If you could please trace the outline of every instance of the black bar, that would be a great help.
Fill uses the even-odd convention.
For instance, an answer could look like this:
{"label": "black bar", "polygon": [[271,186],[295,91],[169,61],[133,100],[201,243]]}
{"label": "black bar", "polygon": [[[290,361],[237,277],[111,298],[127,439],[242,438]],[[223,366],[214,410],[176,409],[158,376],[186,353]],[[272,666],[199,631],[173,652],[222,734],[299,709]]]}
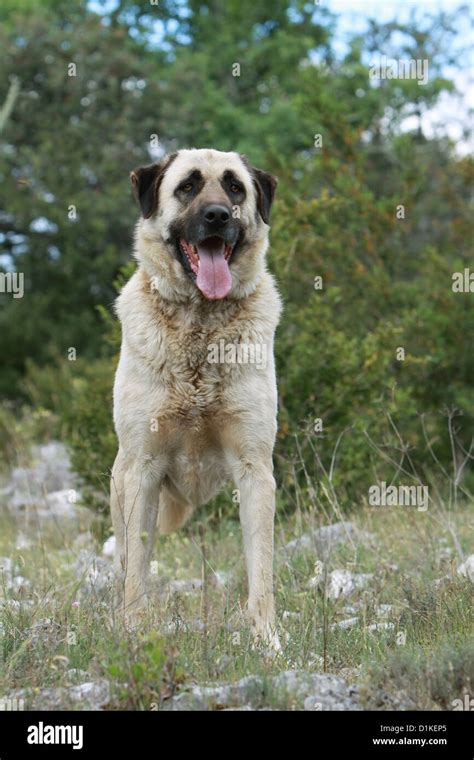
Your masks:
{"label": "black bar", "polygon": [[[348,752],[348,759],[359,753],[364,757],[452,758],[456,760],[473,759],[474,713],[469,711],[437,712],[296,712],[273,711],[251,712],[224,711],[204,712],[58,712],[12,711],[0,713],[0,760],[16,760],[21,757],[95,757],[98,753],[117,753],[120,758],[127,749],[134,752],[132,759],[150,754],[155,756],[175,750],[180,755],[187,750],[211,756],[222,756],[228,751],[246,757],[261,747],[265,760],[273,743],[285,741],[294,751],[325,760],[331,752]],[[46,744],[50,738],[71,743]],[[42,744],[28,743],[28,736],[32,741],[43,740]],[[57,733],[55,726],[66,727]]]}

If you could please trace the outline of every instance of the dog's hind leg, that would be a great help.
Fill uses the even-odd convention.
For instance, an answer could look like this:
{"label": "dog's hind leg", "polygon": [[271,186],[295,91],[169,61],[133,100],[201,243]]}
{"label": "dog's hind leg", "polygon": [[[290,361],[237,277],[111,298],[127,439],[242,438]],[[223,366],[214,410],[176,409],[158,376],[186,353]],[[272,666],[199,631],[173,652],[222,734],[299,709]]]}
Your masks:
{"label": "dog's hind leg", "polygon": [[158,515],[157,526],[159,534],[168,534],[182,527],[193,512],[193,508],[177,491],[170,482],[166,480],[160,492],[160,501]]}
{"label": "dog's hind leg", "polygon": [[125,566],[125,555],[124,551],[125,529],[124,509],[125,497],[124,480],[126,464],[125,458],[121,449],[119,449],[112,470],[110,486],[110,496],[111,516],[115,539],[114,567],[115,584],[117,603],[123,595],[123,585]]}

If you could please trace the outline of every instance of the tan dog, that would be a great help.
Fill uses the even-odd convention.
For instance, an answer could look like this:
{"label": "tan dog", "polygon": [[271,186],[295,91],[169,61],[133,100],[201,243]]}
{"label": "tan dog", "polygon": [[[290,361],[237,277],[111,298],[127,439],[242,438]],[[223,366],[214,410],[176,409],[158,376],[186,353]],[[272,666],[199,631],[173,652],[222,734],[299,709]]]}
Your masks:
{"label": "tan dog", "polygon": [[205,504],[230,480],[238,490],[249,588],[248,613],[256,635],[279,647],[274,625],[273,572],[273,529],[275,501],[272,454],[276,432],[277,396],[273,352],[274,334],[281,312],[280,299],[264,260],[268,244],[268,219],[277,181],[270,175],[251,167],[240,154],[206,150],[181,150],[158,163],[132,172],[131,179],[144,217],[137,224],[135,254],[140,266],[118,297],[117,308],[123,331],[121,354],[114,387],[114,421],[120,444],[111,480],[111,511],[116,540],[115,568],[126,613],[135,613],[146,601],[148,570],[154,542],[155,525],[162,534],[179,528],[199,505]]}

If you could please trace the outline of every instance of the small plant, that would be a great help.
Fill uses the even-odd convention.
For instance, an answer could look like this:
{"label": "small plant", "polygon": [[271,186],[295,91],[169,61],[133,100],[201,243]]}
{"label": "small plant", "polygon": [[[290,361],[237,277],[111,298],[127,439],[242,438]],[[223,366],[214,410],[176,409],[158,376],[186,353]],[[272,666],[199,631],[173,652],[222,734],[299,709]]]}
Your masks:
{"label": "small plant", "polygon": [[179,679],[176,663],[176,651],[166,650],[164,640],[154,631],[149,631],[145,633],[127,633],[116,645],[111,647],[105,667],[106,672],[117,684],[117,694],[121,709],[157,710],[161,707],[164,699],[171,697],[174,693],[176,684]]}

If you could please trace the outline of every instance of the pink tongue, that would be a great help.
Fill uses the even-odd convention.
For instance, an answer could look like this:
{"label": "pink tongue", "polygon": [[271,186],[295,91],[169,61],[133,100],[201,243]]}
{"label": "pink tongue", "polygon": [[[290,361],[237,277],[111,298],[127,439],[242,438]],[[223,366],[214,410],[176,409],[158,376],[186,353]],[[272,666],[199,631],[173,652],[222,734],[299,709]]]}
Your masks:
{"label": "pink tongue", "polygon": [[232,278],[228,264],[225,258],[225,246],[223,241],[218,238],[209,238],[197,245],[199,260],[199,267],[196,282],[197,285],[206,298],[213,300],[222,299],[228,294],[232,286]]}

